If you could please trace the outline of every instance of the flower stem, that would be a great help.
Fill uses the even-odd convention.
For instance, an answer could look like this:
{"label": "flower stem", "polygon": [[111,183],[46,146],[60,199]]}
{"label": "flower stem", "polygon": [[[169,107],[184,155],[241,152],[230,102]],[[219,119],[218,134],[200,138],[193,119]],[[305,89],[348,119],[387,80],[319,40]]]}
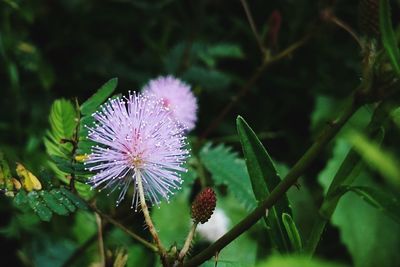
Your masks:
{"label": "flower stem", "polygon": [[137,185],[139,193],[140,202],[145,221],[151,234],[158,249],[158,251],[161,257],[161,260],[165,263],[167,255],[166,251],[162,244],[151,218],[146,202],[142,180],[141,173],[137,169],[136,173],[136,177]]}
{"label": "flower stem", "polygon": [[280,182],[266,199],[252,212],[235,226],[227,233],[210,246],[184,264],[185,267],[194,266],[198,266],[214,255],[218,251],[222,249],[251,227],[265,214],[265,210],[271,208],[286,192],[289,188],[295,184],[297,180],[321,153],[325,147],[339,131],[348,120],[359,108],[360,104],[358,104],[352,99],[351,103],[346,108],[337,120],[327,125],[320,135],[310,148],[306,152],[292,168],[285,178]]}
{"label": "flower stem", "polygon": [[190,247],[192,243],[198,223],[193,223],[193,224],[189,232],[184,245],[182,249],[179,254],[178,259],[180,261],[182,261],[190,248]]}

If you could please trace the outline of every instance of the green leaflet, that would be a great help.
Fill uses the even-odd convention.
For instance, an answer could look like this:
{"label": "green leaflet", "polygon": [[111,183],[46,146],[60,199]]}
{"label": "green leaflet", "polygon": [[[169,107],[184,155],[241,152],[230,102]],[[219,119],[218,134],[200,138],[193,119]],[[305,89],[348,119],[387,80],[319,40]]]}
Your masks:
{"label": "green leaflet", "polygon": [[282,221],[284,225],[289,238],[292,250],[296,252],[301,252],[302,250],[302,242],[301,237],[297,228],[294,221],[290,215],[286,213],[282,213]]}
{"label": "green leaflet", "polygon": [[80,108],[82,115],[90,115],[95,112],[100,105],[112,94],[117,86],[118,82],[118,78],[114,78],[112,79],[111,79],[103,85],[100,88],[97,92],[82,104]]}
{"label": "green leaflet", "polygon": [[380,28],[382,36],[382,41],[387,54],[388,54],[391,63],[396,73],[400,76],[400,53],[398,45],[391,21],[391,16],[389,0],[380,0],[380,9],[379,7],[380,15],[379,13],[380,21]]}
{"label": "green leaflet", "polygon": [[45,190],[36,191],[32,191],[27,194],[24,190],[20,190],[16,195],[14,199],[14,204],[23,211],[26,210],[27,204],[38,215],[41,220],[46,221],[50,221],[52,217],[53,213],[60,215],[66,216],[75,211],[77,208],[85,210],[88,210],[87,204],[81,199],[65,188],[61,187],[62,188],[54,188],[49,191]]}
{"label": "green leaflet", "polygon": [[68,155],[72,150],[72,145],[69,143],[62,143],[61,140],[64,139],[72,139],[77,123],[77,114],[73,105],[70,101],[64,99],[60,99],[53,102],[50,112],[49,116],[50,130],[46,134],[44,141],[47,152],[50,155],[54,155],[62,157],[68,157]]}
{"label": "green leaflet", "polygon": [[39,216],[41,220],[46,221],[50,221],[52,216],[52,212],[45,204],[36,191],[31,191],[27,196],[29,205],[35,213]]}
{"label": "green leaflet", "polygon": [[[258,202],[265,200],[273,189],[281,182],[281,180],[268,153],[253,131],[243,118],[239,116],[237,119],[237,128],[241,143],[254,194]],[[282,213],[292,214],[286,194],[269,210],[269,215],[265,218],[267,224],[270,228],[268,231],[272,242],[277,247],[280,252],[286,252],[290,250],[290,241],[282,221]]]}
{"label": "green leaflet", "polygon": [[87,206],[86,202],[85,202],[80,198],[76,195],[74,194],[70,191],[63,187],[61,187],[60,190],[60,192],[70,200],[77,208],[85,210],[88,210],[88,206]]}
{"label": "green leaflet", "polygon": [[47,191],[40,191],[39,194],[44,201],[47,206],[54,212],[57,214],[61,215],[65,215],[69,214],[69,212],[66,208],[61,202],[57,201],[57,199]]}
{"label": "green leaflet", "polygon": [[249,211],[256,207],[256,200],[252,191],[249,176],[246,169],[244,161],[238,157],[236,153],[232,152],[231,148],[220,145],[213,147],[208,142],[201,150],[199,154],[201,160],[205,167],[212,175],[213,180],[217,185],[222,184],[227,185],[230,191]]}

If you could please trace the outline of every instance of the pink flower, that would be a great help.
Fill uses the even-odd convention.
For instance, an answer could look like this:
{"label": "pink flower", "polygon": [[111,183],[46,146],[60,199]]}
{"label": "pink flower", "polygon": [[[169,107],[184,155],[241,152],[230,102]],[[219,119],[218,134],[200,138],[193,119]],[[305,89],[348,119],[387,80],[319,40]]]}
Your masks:
{"label": "pink flower", "polygon": [[135,188],[132,200],[132,207],[139,205],[137,182],[137,175],[141,177],[146,197],[151,203],[156,204],[160,203],[160,198],[168,199],[175,189],[179,189],[181,182],[180,173],[187,170],[182,166],[190,153],[185,149],[186,143],[182,128],[170,115],[160,101],[154,97],[144,96],[134,92],[127,97],[110,100],[102,106],[102,110],[91,115],[97,120],[95,126],[89,129],[88,138],[98,143],[93,147],[88,159],[85,163],[88,170],[98,172],[89,179],[93,187],[111,188],[111,191],[120,190],[117,205],[123,200],[131,182]]}
{"label": "pink flower", "polygon": [[180,123],[189,131],[193,129],[197,120],[197,110],[198,108],[196,99],[190,88],[190,86],[178,79],[172,76],[161,76],[157,78],[149,81],[147,85],[144,86],[143,91],[144,95],[154,95],[161,100],[164,106],[171,111],[172,117],[176,119]]}

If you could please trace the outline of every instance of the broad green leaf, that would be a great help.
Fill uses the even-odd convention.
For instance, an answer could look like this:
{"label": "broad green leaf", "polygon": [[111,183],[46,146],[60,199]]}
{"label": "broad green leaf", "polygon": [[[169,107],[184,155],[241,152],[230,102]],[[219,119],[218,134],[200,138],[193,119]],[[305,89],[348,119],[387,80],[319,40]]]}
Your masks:
{"label": "broad green leaf", "polygon": [[380,189],[364,186],[351,186],[346,188],[347,191],[350,191],[355,193],[368,203],[379,210],[386,214],[398,223],[400,223],[400,196],[387,191],[387,190]]}
{"label": "broad green leaf", "polygon": [[39,193],[40,196],[44,201],[48,208],[49,208],[54,212],[57,214],[61,215],[65,215],[69,214],[69,212],[64,205],[55,199],[55,197],[47,191],[43,190],[39,191]]}
{"label": "broad green leaf", "polygon": [[60,192],[68,198],[77,208],[85,210],[88,210],[88,207],[85,201],[76,195],[74,194],[70,191],[63,187],[61,187],[60,190]]}
{"label": "broad green leaf", "polygon": [[45,204],[36,191],[31,191],[28,195],[28,201],[29,205],[33,210],[40,218],[41,220],[46,221],[50,221],[50,220],[52,216],[52,212]]}
{"label": "broad green leaf", "polygon": [[70,199],[68,198],[63,194],[61,192],[59,189],[52,189],[50,192],[58,202],[62,203],[70,212],[74,212],[76,210],[76,206],[72,203]]}
{"label": "broad green leaf", "polygon": [[312,259],[308,257],[304,256],[288,255],[275,255],[270,257],[265,261],[257,265],[257,267],[344,267],[344,265],[328,262],[317,259]]}
{"label": "broad green leaf", "polygon": [[[268,153],[253,131],[243,118],[239,116],[237,119],[237,128],[241,143],[254,194],[258,202],[261,202],[267,198],[272,190],[281,182],[281,180]],[[271,237],[272,241],[277,247],[280,252],[290,251],[290,241],[285,231],[285,228],[282,221],[282,214],[285,213],[291,214],[291,212],[286,194],[269,210],[266,222],[269,227],[268,231]]]}
{"label": "broad green leaf", "polygon": [[116,78],[112,78],[114,79],[111,79],[103,85],[100,88],[97,92],[82,104],[80,108],[82,114],[85,115],[90,115],[95,112],[100,105],[105,101],[106,101],[109,96],[113,93],[116,88],[118,83],[118,79]]}
{"label": "broad green leaf", "polygon": [[213,148],[209,142],[200,150],[200,158],[205,167],[211,174],[214,181],[217,185],[222,184],[227,185],[229,190],[238,200],[242,204],[249,210],[251,210],[256,207],[257,203],[251,188],[251,184],[244,160],[239,159],[236,153],[232,152],[231,148],[220,145]]}
{"label": "broad green leaf", "polygon": [[290,214],[284,213],[282,215],[282,221],[285,228],[290,241],[291,246],[293,251],[297,252],[301,252],[302,250],[302,241],[298,230],[295,223],[292,218]]}
{"label": "broad green leaf", "polygon": [[390,153],[380,148],[378,144],[370,140],[362,134],[354,131],[347,136],[347,140],[354,146],[354,148],[369,165],[374,168],[384,177],[390,182],[395,185],[400,186],[400,165],[397,159]]}
{"label": "broad green leaf", "polygon": [[[354,267],[387,267],[398,266],[400,261],[400,256],[398,252],[400,245],[400,225],[384,215],[380,211],[363,200],[355,194],[346,194],[341,198],[335,211],[332,217],[332,224],[339,228],[341,239],[348,249],[353,259]],[[359,180],[356,184],[361,186],[378,187],[376,184],[369,184],[365,182],[369,175],[365,174],[359,176]]]}
{"label": "broad green leaf", "polygon": [[390,5],[389,0],[380,0],[379,16],[380,18],[380,29],[382,36],[382,41],[385,49],[389,57],[391,63],[396,73],[400,76],[400,56],[399,45],[397,41],[395,33],[393,29],[391,18]]}

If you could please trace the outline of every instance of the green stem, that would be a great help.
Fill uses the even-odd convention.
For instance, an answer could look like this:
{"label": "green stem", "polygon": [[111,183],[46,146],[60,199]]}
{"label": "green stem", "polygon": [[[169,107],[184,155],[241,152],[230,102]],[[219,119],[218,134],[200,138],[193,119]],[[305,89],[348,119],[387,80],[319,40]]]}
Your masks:
{"label": "green stem", "polygon": [[329,142],[339,131],[352,115],[358,110],[359,106],[353,100],[346,108],[339,119],[327,125],[321,134],[314,143],[298,161],[286,176],[263,202],[252,212],[235,226],[227,233],[210,246],[184,264],[184,266],[198,266],[210,258],[251,227],[265,214],[265,210],[271,208],[291,186],[295,184],[297,180],[318,156]]}

